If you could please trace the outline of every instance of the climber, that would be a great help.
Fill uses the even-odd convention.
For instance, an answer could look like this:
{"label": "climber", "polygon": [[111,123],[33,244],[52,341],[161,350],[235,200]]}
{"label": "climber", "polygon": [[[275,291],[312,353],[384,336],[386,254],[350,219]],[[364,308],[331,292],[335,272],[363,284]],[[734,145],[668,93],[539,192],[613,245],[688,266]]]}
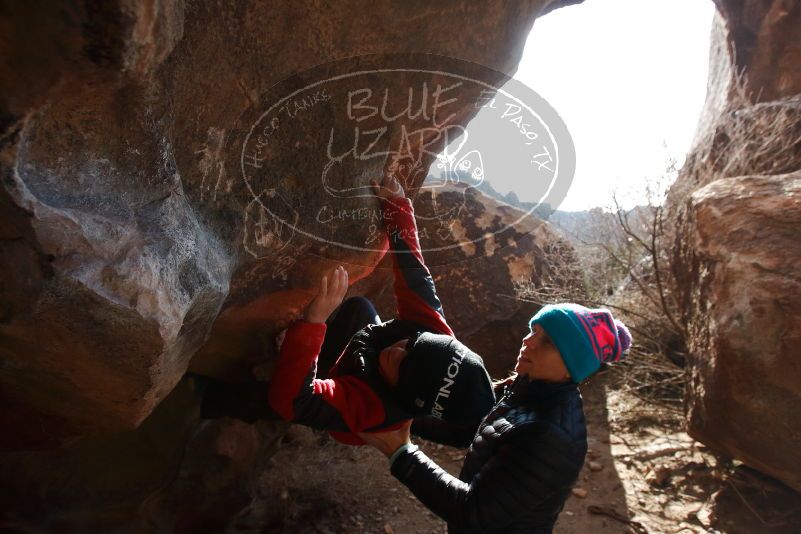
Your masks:
{"label": "climber", "polygon": [[326,430],[340,442],[357,445],[365,444],[357,433],[397,429],[414,418],[414,434],[434,441],[463,447],[469,444],[481,420],[495,403],[492,383],[480,357],[456,339],[445,318],[430,272],[423,262],[412,205],[398,180],[388,174],[381,183],[370,182],[379,201],[393,259],[394,285],[398,318],[382,323],[371,302],[364,297],[354,297],[342,302],[348,287],[348,273],[341,265],[322,278],[316,295],[306,309],[304,318],[292,324],[286,332],[270,384],[258,382],[247,385],[234,385],[206,379],[202,412],[205,417],[231,416],[250,421],[273,415],[267,405],[284,420]]}
{"label": "climber", "polygon": [[530,334],[523,339],[515,370],[517,374],[508,381],[505,394],[481,424],[465,459],[459,479],[448,474],[411,443],[408,425],[393,431],[360,434],[365,440],[389,457],[391,473],[410,489],[421,502],[448,523],[450,533],[509,533],[513,532],[550,533],[582,467],[587,450],[586,426],[578,384],[597,371],[603,362],[619,361],[631,344],[631,336],[625,325],[612,317],[609,311],[565,303],[545,306],[530,319]]}

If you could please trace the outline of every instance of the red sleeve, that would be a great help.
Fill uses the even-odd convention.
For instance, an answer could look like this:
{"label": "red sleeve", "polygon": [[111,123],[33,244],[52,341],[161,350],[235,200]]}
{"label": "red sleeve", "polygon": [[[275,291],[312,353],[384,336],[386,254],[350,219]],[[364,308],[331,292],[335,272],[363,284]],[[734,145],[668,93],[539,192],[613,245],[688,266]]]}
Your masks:
{"label": "red sleeve", "polygon": [[382,403],[374,391],[366,384],[355,377],[346,376],[323,380],[316,378],[316,364],[326,331],[326,324],[297,321],[287,331],[269,387],[269,402],[271,407],[286,420],[328,430],[358,432],[382,423],[385,416]]}
{"label": "red sleeve", "polygon": [[393,256],[394,287],[398,310],[398,318],[415,322],[438,333],[454,335],[446,321],[440,300],[437,296],[433,279],[423,260],[412,203],[407,198],[402,197],[385,201],[383,205],[383,216],[389,240],[389,246]]}
{"label": "red sleeve", "polygon": [[297,321],[287,330],[272,377],[269,390],[269,402],[272,408],[282,416],[285,420],[290,421],[294,419],[293,401],[307,381],[307,376],[311,373],[316,377],[316,363],[326,332],[326,325],[321,323],[311,323],[304,321]]}

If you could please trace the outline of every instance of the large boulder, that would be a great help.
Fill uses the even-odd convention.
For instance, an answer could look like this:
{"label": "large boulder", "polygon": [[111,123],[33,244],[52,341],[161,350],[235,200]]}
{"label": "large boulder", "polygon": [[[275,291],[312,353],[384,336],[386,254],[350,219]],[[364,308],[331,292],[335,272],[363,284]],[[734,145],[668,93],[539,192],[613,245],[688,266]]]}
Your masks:
{"label": "large boulder", "polygon": [[712,37],[709,89],[693,148],[668,198],[676,232],[671,261],[681,310],[688,334],[690,379],[687,406],[690,433],[699,440],[801,490],[801,432],[797,423],[801,418],[801,362],[797,348],[801,339],[801,286],[796,269],[801,256],[801,222],[801,126],[801,2],[720,0]]}
{"label": "large boulder", "polygon": [[[281,423],[246,425],[228,420],[199,422],[196,393],[183,375],[188,368],[234,380],[252,378],[251,367],[268,362],[275,351],[274,335],[304,308],[321,273],[338,263],[346,264],[354,281],[370,274],[380,252],[361,245],[375,233],[366,223],[378,207],[373,197],[347,192],[390,169],[402,173],[413,196],[446,139],[403,136],[426,128],[433,111],[393,122],[380,146],[386,157],[331,159],[325,148],[347,156],[355,122],[327,104],[347,93],[348,84],[299,94],[308,85],[361,67],[367,87],[387,88],[387,110],[405,109],[411,86],[436,90],[442,66],[491,86],[502,83],[515,68],[536,15],[576,0],[472,3],[452,1],[414,5],[385,2],[185,2],[181,0],[118,0],[106,2],[6,3],[0,13],[0,251],[0,423],[3,427],[0,460],[3,499],[0,522],[6,528],[28,531],[221,531],[255,495],[254,478],[270,476],[268,461],[285,430]],[[476,83],[453,89],[448,116],[453,125],[464,125],[476,112]],[[404,139],[407,161],[386,148]],[[378,70],[391,67],[419,69],[403,77]],[[362,131],[374,129],[374,118],[359,116]],[[345,135],[328,146],[330,132]]]}
{"label": "large boulder", "polygon": [[[422,6],[356,0],[336,3],[195,2],[118,0],[110,2],[10,3],[0,13],[0,177],[0,269],[4,282],[0,291],[0,395],[3,405],[1,448],[16,450],[55,446],[87,433],[133,429],[166,397],[189,366],[215,375],[242,378],[264,355],[266,341],[296,315],[309,300],[314,282],[335,263],[347,263],[353,280],[368,275],[378,258],[377,251],[357,246],[370,236],[359,216],[320,218],[320,214],[362,214],[375,208],[375,201],[363,192],[368,181],[388,168],[401,169],[412,191],[421,184],[434,155],[446,142],[429,129],[438,112],[454,126],[463,125],[476,113],[480,83],[449,84],[443,68],[494,87],[514,71],[535,16],[572,0],[475,3],[451,1]],[[361,100],[353,108],[339,104],[367,86],[376,89],[369,104]],[[354,131],[375,135],[381,119],[390,124],[381,140],[353,139]],[[402,113],[412,97],[423,99],[423,113]],[[359,70],[361,78],[342,78],[342,72]],[[366,111],[379,108],[382,96],[386,103],[377,118]],[[416,156],[405,162],[394,146]]]}

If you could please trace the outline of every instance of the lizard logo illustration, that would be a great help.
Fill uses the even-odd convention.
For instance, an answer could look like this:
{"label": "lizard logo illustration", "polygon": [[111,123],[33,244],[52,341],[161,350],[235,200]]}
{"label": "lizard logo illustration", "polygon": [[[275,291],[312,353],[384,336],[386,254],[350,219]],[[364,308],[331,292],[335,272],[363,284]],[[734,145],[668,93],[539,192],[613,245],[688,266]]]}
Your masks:
{"label": "lizard logo illustration", "polygon": [[484,162],[480,150],[476,148],[468,149],[469,131],[461,126],[457,128],[460,135],[454,136],[456,140],[445,148],[444,152],[438,155],[434,167],[439,173],[430,175],[422,188],[436,190],[451,184],[463,184],[468,187],[460,190],[461,198],[455,202],[449,202],[446,210],[442,206],[434,201],[434,212],[433,217],[418,213],[418,218],[425,220],[437,220],[445,226],[449,223],[458,218],[467,200],[467,193],[469,189],[478,187],[483,183],[485,175]]}
{"label": "lizard logo illustration", "polygon": [[464,135],[460,138],[459,143],[452,152],[447,146],[443,153],[438,156],[438,160],[435,167],[440,170],[440,176],[444,176],[446,180],[455,183],[464,183],[471,187],[478,187],[483,183],[485,175],[483,159],[481,153],[478,149],[469,150],[463,155],[459,154],[467,143],[469,134],[467,130],[464,130]]}

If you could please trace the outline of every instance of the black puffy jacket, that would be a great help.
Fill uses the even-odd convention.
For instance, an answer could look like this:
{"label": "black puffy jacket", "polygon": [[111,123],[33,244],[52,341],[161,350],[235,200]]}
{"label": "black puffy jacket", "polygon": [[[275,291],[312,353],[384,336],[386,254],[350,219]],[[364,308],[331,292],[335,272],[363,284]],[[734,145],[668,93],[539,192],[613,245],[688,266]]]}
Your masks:
{"label": "black puffy jacket", "polygon": [[550,533],[583,464],[587,449],[586,428],[581,397],[576,385],[571,383],[549,383],[518,378],[480,425],[467,454],[459,479],[448,474],[420,451],[402,453],[392,464],[391,472],[414,493],[421,502],[447,522],[451,533]]}

